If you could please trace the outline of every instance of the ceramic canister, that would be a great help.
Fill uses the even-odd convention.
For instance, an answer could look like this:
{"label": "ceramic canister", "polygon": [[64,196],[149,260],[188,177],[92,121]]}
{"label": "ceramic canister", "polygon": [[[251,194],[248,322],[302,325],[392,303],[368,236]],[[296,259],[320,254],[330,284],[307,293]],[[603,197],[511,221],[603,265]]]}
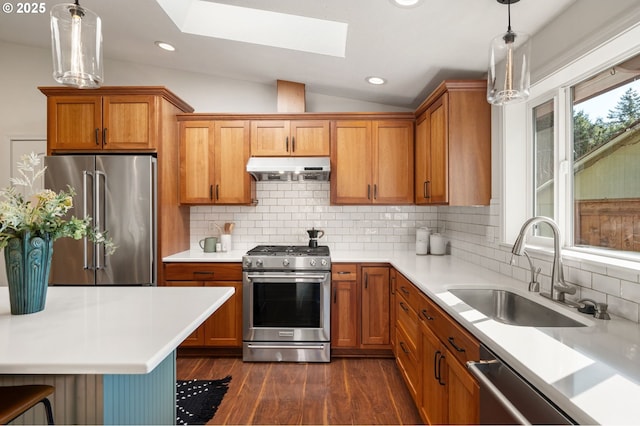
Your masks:
{"label": "ceramic canister", "polygon": [[439,233],[435,233],[430,236],[430,249],[432,255],[442,255],[446,254],[446,242],[443,236]]}
{"label": "ceramic canister", "polygon": [[430,235],[431,231],[428,227],[421,227],[416,229],[416,255],[424,255],[428,254],[429,246]]}

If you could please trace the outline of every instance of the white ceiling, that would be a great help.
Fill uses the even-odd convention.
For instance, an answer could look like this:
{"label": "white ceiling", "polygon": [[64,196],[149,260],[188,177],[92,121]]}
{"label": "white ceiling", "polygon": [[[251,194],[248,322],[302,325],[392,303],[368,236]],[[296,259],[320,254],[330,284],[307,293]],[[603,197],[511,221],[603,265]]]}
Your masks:
{"label": "white ceiling", "polygon": [[[81,0],[80,4],[97,13],[102,19],[105,58],[151,65],[273,85],[279,79],[304,83],[310,92],[413,108],[444,78],[484,78],[490,40],[507,29],[507,7],[494,0],[424,0],[420,6],[412,8],[395,7],[390,0],[215,0],[220,3],[340,22],[348,24],[345,58],[182,33],[155,0]],[[48,10],[58,1],[48,1],[46,14],[21,15],[0,13],[0,40],[33,46],[50,47]],[[511,6],[513,30],[534,34],[576,0],[523,0]],[[175,44],[177,50],[171,53],[163,51],[153,44],[157,39]],[[371,86],[364,79],[371,75],[383,76],[388,82],[382,86]],[[109,77],[106,73],[104,85],[109,85]]]}

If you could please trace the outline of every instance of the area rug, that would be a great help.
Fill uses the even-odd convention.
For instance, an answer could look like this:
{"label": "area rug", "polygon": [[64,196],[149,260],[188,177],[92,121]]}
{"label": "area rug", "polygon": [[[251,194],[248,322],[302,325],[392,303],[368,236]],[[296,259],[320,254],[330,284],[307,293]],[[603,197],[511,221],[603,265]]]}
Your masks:
{"label": "area rug", "polygon": [[199,380],[177,381],[176,386],[176,394],[177,414],[176,425],[202,425],[207,423],[215,415],[216,411],[228,389],[231,376],[217,380]]}

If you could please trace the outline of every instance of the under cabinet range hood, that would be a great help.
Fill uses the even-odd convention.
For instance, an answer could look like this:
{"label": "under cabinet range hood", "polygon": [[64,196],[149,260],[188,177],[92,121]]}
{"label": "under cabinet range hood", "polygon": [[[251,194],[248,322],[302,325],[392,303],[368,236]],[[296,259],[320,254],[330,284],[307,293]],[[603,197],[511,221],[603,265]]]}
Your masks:
{"label": "under cabinet range hood", "polygon": [[330,173],[330,157],[251,157],[247,164],[247,171],[259,181],[328,181]]}

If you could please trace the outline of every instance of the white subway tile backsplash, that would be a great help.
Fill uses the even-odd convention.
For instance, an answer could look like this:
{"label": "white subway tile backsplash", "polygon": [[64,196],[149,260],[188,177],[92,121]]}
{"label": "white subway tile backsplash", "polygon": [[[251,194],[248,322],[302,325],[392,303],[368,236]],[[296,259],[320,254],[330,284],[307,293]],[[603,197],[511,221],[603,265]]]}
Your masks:
{"label": "white subway tile backsplash", "polygon": [[329,183],[319,183],[289,182],[285,183],[257,182],[257,190],[258,206],[199,206],[191,208],[191,246],[195,248],[200,239],[210,234],[208,223],[213,221],[221,225],[225,222],[234,222],[236,226],[232,237],[233,247],[244,251],[258,244],[307,244],[308,236],[305,231],[313,227],[325,230],[325,235],[321,242],[334,249],[351,250],[409,250],[415,247],[415,226],[437,226],[437,209],[431,207],[411,206],[331,206],[329,198]]}
{"label": "white subway tile backsplash", "polygon": [[620,279],[599,274],[592,274],[592,289],[611,295],[618,297],[620,296],[621,283]]}
{"label": "white subway tile backsplash", "polygon": [[[197,248],[199,239],[210,234],[209,223],[235,222],[236,226],[232,236],[233,248],[247,250],[258,244],[306,244],[308,240],[305,230],[314,227],[326,231],[321,243],[335,250],[413,250],[415,246],[415,228],[427,225],[434,232],[443,233],[448,242],[447,252],[454,256],[522,281],[524,289],[531,278],[527,258],[517,257],[514,265],[510,264],[511,248],[501,243],[500,215],[502,210],[498,200],[492,200],[490,207],[384,206],[330,206],[329,183],[289,182],[285,183],[257,182],[258,206],[199,206],[191,208],[191,247]],[[571,258],[564,261],[565,280],[579,289],[573,300],[585,297],[610,304],[610,312],[639,323],[640,312],[640,268],[606,264]],[[535,266],[543,269],[538,279],[544,291],[549,291],[552,265],[552,257],[542,254],[532,255]]]}

